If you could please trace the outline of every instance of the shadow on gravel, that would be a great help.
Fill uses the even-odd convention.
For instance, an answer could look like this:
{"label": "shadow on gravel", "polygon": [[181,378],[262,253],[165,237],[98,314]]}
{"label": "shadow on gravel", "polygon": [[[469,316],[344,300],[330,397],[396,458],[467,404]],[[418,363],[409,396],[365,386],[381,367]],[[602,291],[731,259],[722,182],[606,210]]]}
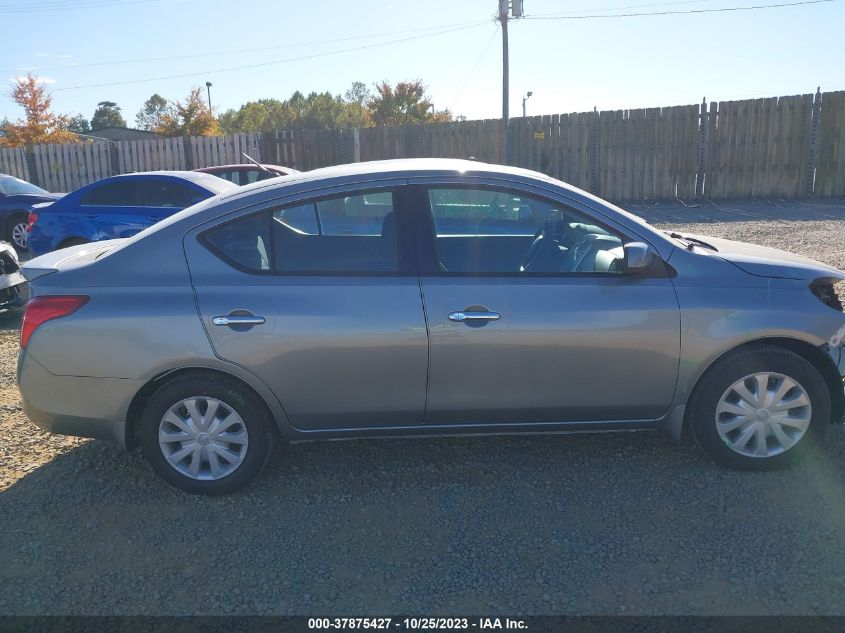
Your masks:
{"label": "shadow on gravel", "polygon": [[7,331],[16,331],[20,330],[23,313],[22,309],[17,311],[1,314],[0,315],[0,332]]}
{"label": "shadow on gravel", "polygon": [[841,457],[845,433],[837,426],[824,453],[812,463],[775,473],[742,473],[716,468],[689,444],[677,445],[656,433],[329,442],[288,446],[279,451],[256,482],[241,494],[220,498],[186,496],[159,482],[138,454],[128,455],[104,442],[87,442],[32,472],[0,495],[0,613],[125,614],[264,613],[327,614],[682,613],[842,613],[845,607],[845,505]]}

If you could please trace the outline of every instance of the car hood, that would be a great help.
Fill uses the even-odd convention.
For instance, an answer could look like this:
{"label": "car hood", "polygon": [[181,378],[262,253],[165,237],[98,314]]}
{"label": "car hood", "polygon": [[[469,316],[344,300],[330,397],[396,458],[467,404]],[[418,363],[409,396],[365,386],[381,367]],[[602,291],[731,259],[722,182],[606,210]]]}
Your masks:
{"label": "car hood", "polygon": [[782,250],[743,242],[707,236],[685,234],[712,245],[718,250],[713,254],[735,265],[742,270],[750,274],[763,277],[804,280],[811,281],[818,278],[834,278],[845,280],[845,272],[823,263]]}

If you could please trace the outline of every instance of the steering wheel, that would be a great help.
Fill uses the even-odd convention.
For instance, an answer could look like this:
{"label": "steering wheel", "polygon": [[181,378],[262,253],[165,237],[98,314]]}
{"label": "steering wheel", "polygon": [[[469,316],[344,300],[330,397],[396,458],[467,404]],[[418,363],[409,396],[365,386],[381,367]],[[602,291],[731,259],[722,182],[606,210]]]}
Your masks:
{"label": "steering wheel", "polygon": [[525,254],[523,255],[520,268],[520,272],[525,272],[530,270],[538,264],[544,257],[555,256],[559,253],[560,240],[557,236],[558,232],[557,229],[559,224],[562,220],[562,215],[558,212],[552,212],[535,234],[532,242]]}

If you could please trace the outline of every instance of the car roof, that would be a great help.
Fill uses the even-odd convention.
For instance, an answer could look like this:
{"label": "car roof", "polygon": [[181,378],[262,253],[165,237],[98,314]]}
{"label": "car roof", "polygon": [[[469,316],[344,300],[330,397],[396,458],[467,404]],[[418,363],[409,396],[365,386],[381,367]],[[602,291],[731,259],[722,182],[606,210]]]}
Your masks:
{"label": "car roof", "polygon": [[649,225],[645,220],[593,194],[540,172],[522,168],[482,162],[475,160],[447,158],[406,158],[375,161],[359,162],[321,168],[266,180],[242,186],[221,194],[216,199],[221,202],[245,198],[255,193],[296,184],[318,183],[335,179],[346,179],[358,181],[387,178],[408,178],[459,174],[465,176],[494,177],[534,182],[543,186],[565,191],[577,198],[606,207],[612,207],[614,211],[639,224]]}
{"label": "car roof", "polygon": [[472,160],[444,158],[409,158],[353,163],[321,168],[246,185],[220,197],[227,200],[236,196],[244,196],[265,188],[277,187],[283,184],[302,183],[340,178],[393,177],[410,177],[456,173],[482,176],[486,174],[516,176],[549,182],[574,190],[576,189],[541,173],[521,168],[493,164]]}
{"label": "car roof", "polygon": [[196,169],[195,171],[205,173],[213,173],[214,171],[235,170],[245,171],[248,170],[262,170],[262,168],[279,170],[287,172],[294,172],[298,171],[292,168],[273,164],[261,163],[260,166],[250,163],[243,163],[239,164],[233,164],[210,166]]}
{"label": "car roof", "polygon": [[199,186],[215,194],[220,194],[232,189],[236,189],[237,185],[226,180],[213,175],[194,171],[176,170],[172,171],[160,170],[155,171],[137,172],[116,175],[97,181],[86,186],[85,188],[124,179],[137,180],[143,180],[148,179],[152,176],[157,177],[163,177],[190,181]]}

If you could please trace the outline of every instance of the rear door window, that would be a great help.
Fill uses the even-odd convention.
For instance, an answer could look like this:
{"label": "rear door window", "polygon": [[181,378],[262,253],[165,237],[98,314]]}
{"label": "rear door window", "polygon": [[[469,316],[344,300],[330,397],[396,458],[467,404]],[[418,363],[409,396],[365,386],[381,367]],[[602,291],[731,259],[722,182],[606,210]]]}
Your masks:
{"label": "rear door window", "polygon": [[277,272],[323,272],[358,273],[396,272],[398,268],[397,241],[393,192],[376,192],[324,199],[279,210],[273,213],[273,232],[275,247]]}
{"label": "rear door window", "polygon": [[184,183],[168,179],[148,180],[139,183],[139,206],[183,208],[191,205],[193,199],[203,196]]}
{"label": "rear door window", "polygon": [[201,239],[213,252],[236,267],[258,272],[348,274],[393,273],[399,271],[399,263],[393,191],[382,191],[304,202],[239,218],[204,233]]}

